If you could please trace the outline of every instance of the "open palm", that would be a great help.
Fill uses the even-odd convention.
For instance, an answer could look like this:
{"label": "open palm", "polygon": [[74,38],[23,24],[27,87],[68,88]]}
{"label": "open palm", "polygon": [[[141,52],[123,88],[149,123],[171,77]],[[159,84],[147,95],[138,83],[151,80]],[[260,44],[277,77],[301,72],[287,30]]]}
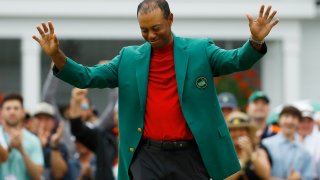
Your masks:
{"label": "open palm", "polygon": [[31,37],[34,39],[38,42],[45,53],[49,56],[53,56],[58,53],[59,49],[59,43],[57,38],[55,34],[54,33],[54,28],[52,22],[49,21],[48,23],[49,29],[45,23],[41,23],[43,28],[42,30],[40,26],[37,26],[37,29],[41,37],[38,37],[34,35]]}
{"label": "open palm", "polygon": [[252,15],[251,14],[247,14],[248,22],[249,20],[249,25],[252,37],[254,39],[258,41],[263,41],[268,34],[269,34],[271,30],[279,21],[279,19],[277,19],[273,20],[274,16],[276,15],[277,11],[273,11],[271,15],[270,16],[271,6],[268,6],[268,7],[264,14],[264,6],[263,4],[260,8],[258,19],[254,20]]}

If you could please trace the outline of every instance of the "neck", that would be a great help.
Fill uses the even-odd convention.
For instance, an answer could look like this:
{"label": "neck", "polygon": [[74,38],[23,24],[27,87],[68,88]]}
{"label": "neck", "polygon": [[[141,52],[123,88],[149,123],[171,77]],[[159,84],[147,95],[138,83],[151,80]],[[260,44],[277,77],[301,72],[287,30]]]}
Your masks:
{"label": "neck", "polygon": [[3,125],[4,128],[3,128],[5,132],[7,132],[9,134],[14,130],[18,129],[22,129],[21,128],[19,124],[11,126],[6,124],[5,122]]}
{"label": "neck", "polygon": [[265,119],[263,118],[255,118],[254,121],[258,129],[264,129],[266,126]]}
{"label": "neck", "polygon": [[290,142],[293,142],[294,140],[294,134],[288,134],[282,133],[286,139]]}

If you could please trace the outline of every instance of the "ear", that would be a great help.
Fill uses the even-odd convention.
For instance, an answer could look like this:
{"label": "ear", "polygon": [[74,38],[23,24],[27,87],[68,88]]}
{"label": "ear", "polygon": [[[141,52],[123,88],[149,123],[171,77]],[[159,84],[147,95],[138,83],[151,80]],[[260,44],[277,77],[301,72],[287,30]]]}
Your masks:
{"label": "ear", "polygon": [[171,26],[173,22],[173,14],[171,12],[168,18],[168,22],[169,20],[170,26]]}
{"label": "ear", "polygon": [[26,111],[27,110],[23,109],[22,110],[21,116],[23,117],[23,122],[25,119],[26,115]]}

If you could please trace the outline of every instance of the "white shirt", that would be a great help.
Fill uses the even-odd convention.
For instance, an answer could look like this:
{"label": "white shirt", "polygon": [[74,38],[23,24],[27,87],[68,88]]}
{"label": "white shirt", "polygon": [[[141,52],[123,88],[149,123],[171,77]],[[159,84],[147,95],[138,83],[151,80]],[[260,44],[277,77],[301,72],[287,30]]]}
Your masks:
{"label": "white shirt", "polygon": [[4,138],[4,134],[2,128],[0,130],[0,145],[5,149],[9,148],[8,147],[8,146]]}
{"label": "white shirt", "polygon": [[310,154],[312,158],[312,165],[314,170],[313,174],[315,179],[316,178],[320,178],[320,172],[317,172],[317,164],[320,164],[320,133],[316,125],[315,125],[311,134],[306,136],[303,141],[303,142],[300,141],[299,143],[305,147],[306,149]]}

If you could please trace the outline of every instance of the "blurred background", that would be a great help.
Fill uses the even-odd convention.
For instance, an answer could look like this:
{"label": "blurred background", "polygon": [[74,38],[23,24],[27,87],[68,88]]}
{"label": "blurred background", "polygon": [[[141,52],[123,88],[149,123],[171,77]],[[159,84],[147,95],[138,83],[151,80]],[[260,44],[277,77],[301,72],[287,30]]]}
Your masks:
{"label": "blurred background", "polygon": [[[196,0],[168,0],[174,15],[173,32],[179,36],[212,38],[217,45],[226,49],[239,48],[250,36],[249,28],[245,13],[252,13],[256,18],[261,4],[270,5],[278,12],[277,16],[281,21],[273,30],[267,39],[268,51],[267,55],[249,71],[215,79],[218,92],[227,91],[234,93],[238,99],[239,105],[243,109],[250,94],[255,90],[262,90],[267,93],[272,100],[270,106],[274,107],[281,104],[303,99],[319,100],[320,83],[318,81],[320,62],[320,0]],[[139,0],[93,0],[89,1],[81,0],[0,0],[0,97],[9,92],[18,92],[24,96],[27,109],[34,106],[40,101],[43,85],[46,77],[50,70],[50,59],[41,50],[37,43],[31,38],[32,34],[37,34],[36,26],[49,20],[53,21],[56,33],[60,41],[61,48],[68,56],[85,65],[94,65],[103,59],[111,59],[116,56],[123,46],[134,45],[143,43],[138,23],[136,19],[136,10]],[[57,93],[57,100],[59,104],[67,104],[69,100],[72,86],[60,81]],[[91,90],[90,97],[97,107],[104,108],[106,99],[102,98],[106,92],[102,90]]]}

